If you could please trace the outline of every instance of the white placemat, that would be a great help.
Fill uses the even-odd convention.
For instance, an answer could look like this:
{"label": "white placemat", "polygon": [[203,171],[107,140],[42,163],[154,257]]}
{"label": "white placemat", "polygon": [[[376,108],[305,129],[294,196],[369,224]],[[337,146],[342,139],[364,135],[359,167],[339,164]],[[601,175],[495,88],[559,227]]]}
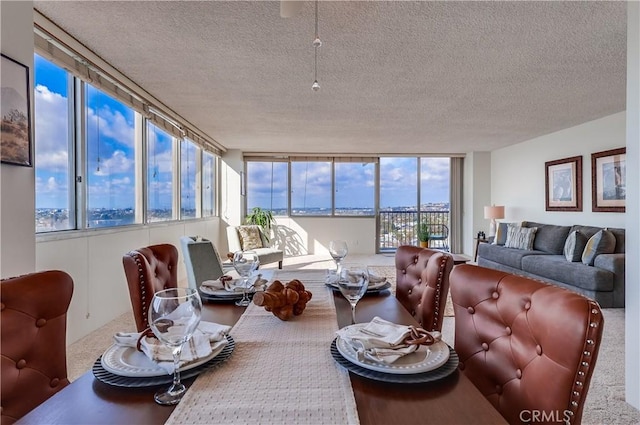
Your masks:
{"label": "white placemat", "polygon": [[167,421],[166,424],[359,424],[357,410],[348,373],[337,365],[330,354],[330,345],[338,328],[332,291],[325,286],[325,271],[278,271],[274,277],[284,283],[297,278],[314,294],[302,315],[284,322],[252,303],[230,332],[236,343],[236,348],[231,358],[222,366],[199,376]]}

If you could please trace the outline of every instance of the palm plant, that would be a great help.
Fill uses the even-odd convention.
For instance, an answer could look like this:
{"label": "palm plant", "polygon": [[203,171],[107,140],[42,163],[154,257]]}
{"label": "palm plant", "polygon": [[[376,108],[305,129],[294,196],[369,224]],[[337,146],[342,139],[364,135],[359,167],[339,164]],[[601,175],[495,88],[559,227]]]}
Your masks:
{"label": "palm plant", "polygon": [[275,220],[273,216],[272,211],[263,209],[259,207],[254,207],[251,212],[246,216],[245,221],[246,224],[253,224],[262,227],[265,236],[269,241],[271,232],[272,224],[275,224]]}
{"label": "palm plant", "polygon": [[419,240],[423,246],[427,246],[430,238],[430,234],[429,225],[426,223],[421,223],[419,226],[417,234]]}

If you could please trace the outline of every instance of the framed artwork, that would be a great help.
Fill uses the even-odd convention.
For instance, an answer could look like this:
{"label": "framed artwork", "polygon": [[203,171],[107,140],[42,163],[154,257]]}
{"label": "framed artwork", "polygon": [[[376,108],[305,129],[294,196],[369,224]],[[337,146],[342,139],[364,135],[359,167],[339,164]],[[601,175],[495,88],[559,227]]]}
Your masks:
{"label": "framed artwork", "polygon": [[582,155],[558,160],[545,162],[545,187],[546,199],[545,201],[546,211],[582,211]]}
{"label": "framed artwork", "polygon": [[29,71],[28,67],[2,54],[0,70],[1,80],[1,116],[2,120],[0,134],[1,141],[0,158],[3,163],[25,166],[32,166],[29,85]]}
{"label": "framed artwork", "polygon": [[620,148],[611,150],[594,153],[591,156],[592,182],[592,212],[625,212],[626,204],[626,148]]}

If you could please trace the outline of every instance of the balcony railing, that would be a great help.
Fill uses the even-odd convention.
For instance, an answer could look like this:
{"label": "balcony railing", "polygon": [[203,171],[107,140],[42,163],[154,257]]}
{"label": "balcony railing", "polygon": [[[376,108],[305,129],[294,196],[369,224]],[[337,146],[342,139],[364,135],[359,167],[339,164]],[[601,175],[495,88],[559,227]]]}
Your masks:
{"label": "balcony railing", "polygon": [[430,225],[431,236],[429,247],[448,250],[449,246],[449,211],[424,211],[420,212],[416,211],[391,210],[379,212],[379,228],[378,232],[379,248],[379,252],[384,252],[395,251],[399,245],[419,245],[417,234],[419,226],[422,222]]}

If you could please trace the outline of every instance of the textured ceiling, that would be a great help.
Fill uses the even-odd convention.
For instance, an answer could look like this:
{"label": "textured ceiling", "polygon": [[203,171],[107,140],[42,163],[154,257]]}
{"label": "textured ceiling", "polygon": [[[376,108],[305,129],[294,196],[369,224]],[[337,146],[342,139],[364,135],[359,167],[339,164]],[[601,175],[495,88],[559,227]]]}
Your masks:
{"label": "textured ceiling", "polygon": [[622,2],[497,2],[320,1],[319,6],[319,35],[323,42],[318,55],[319,92],[312,92],[313,71],[314,2],[305,2],[295,16],[281,19],[278,1],[205,1],[34,1],[34,7],[108,62],[225,147],[255,152],[421,154],[484,151],[503,147],[624,110],[626,83],[626,4]]}

